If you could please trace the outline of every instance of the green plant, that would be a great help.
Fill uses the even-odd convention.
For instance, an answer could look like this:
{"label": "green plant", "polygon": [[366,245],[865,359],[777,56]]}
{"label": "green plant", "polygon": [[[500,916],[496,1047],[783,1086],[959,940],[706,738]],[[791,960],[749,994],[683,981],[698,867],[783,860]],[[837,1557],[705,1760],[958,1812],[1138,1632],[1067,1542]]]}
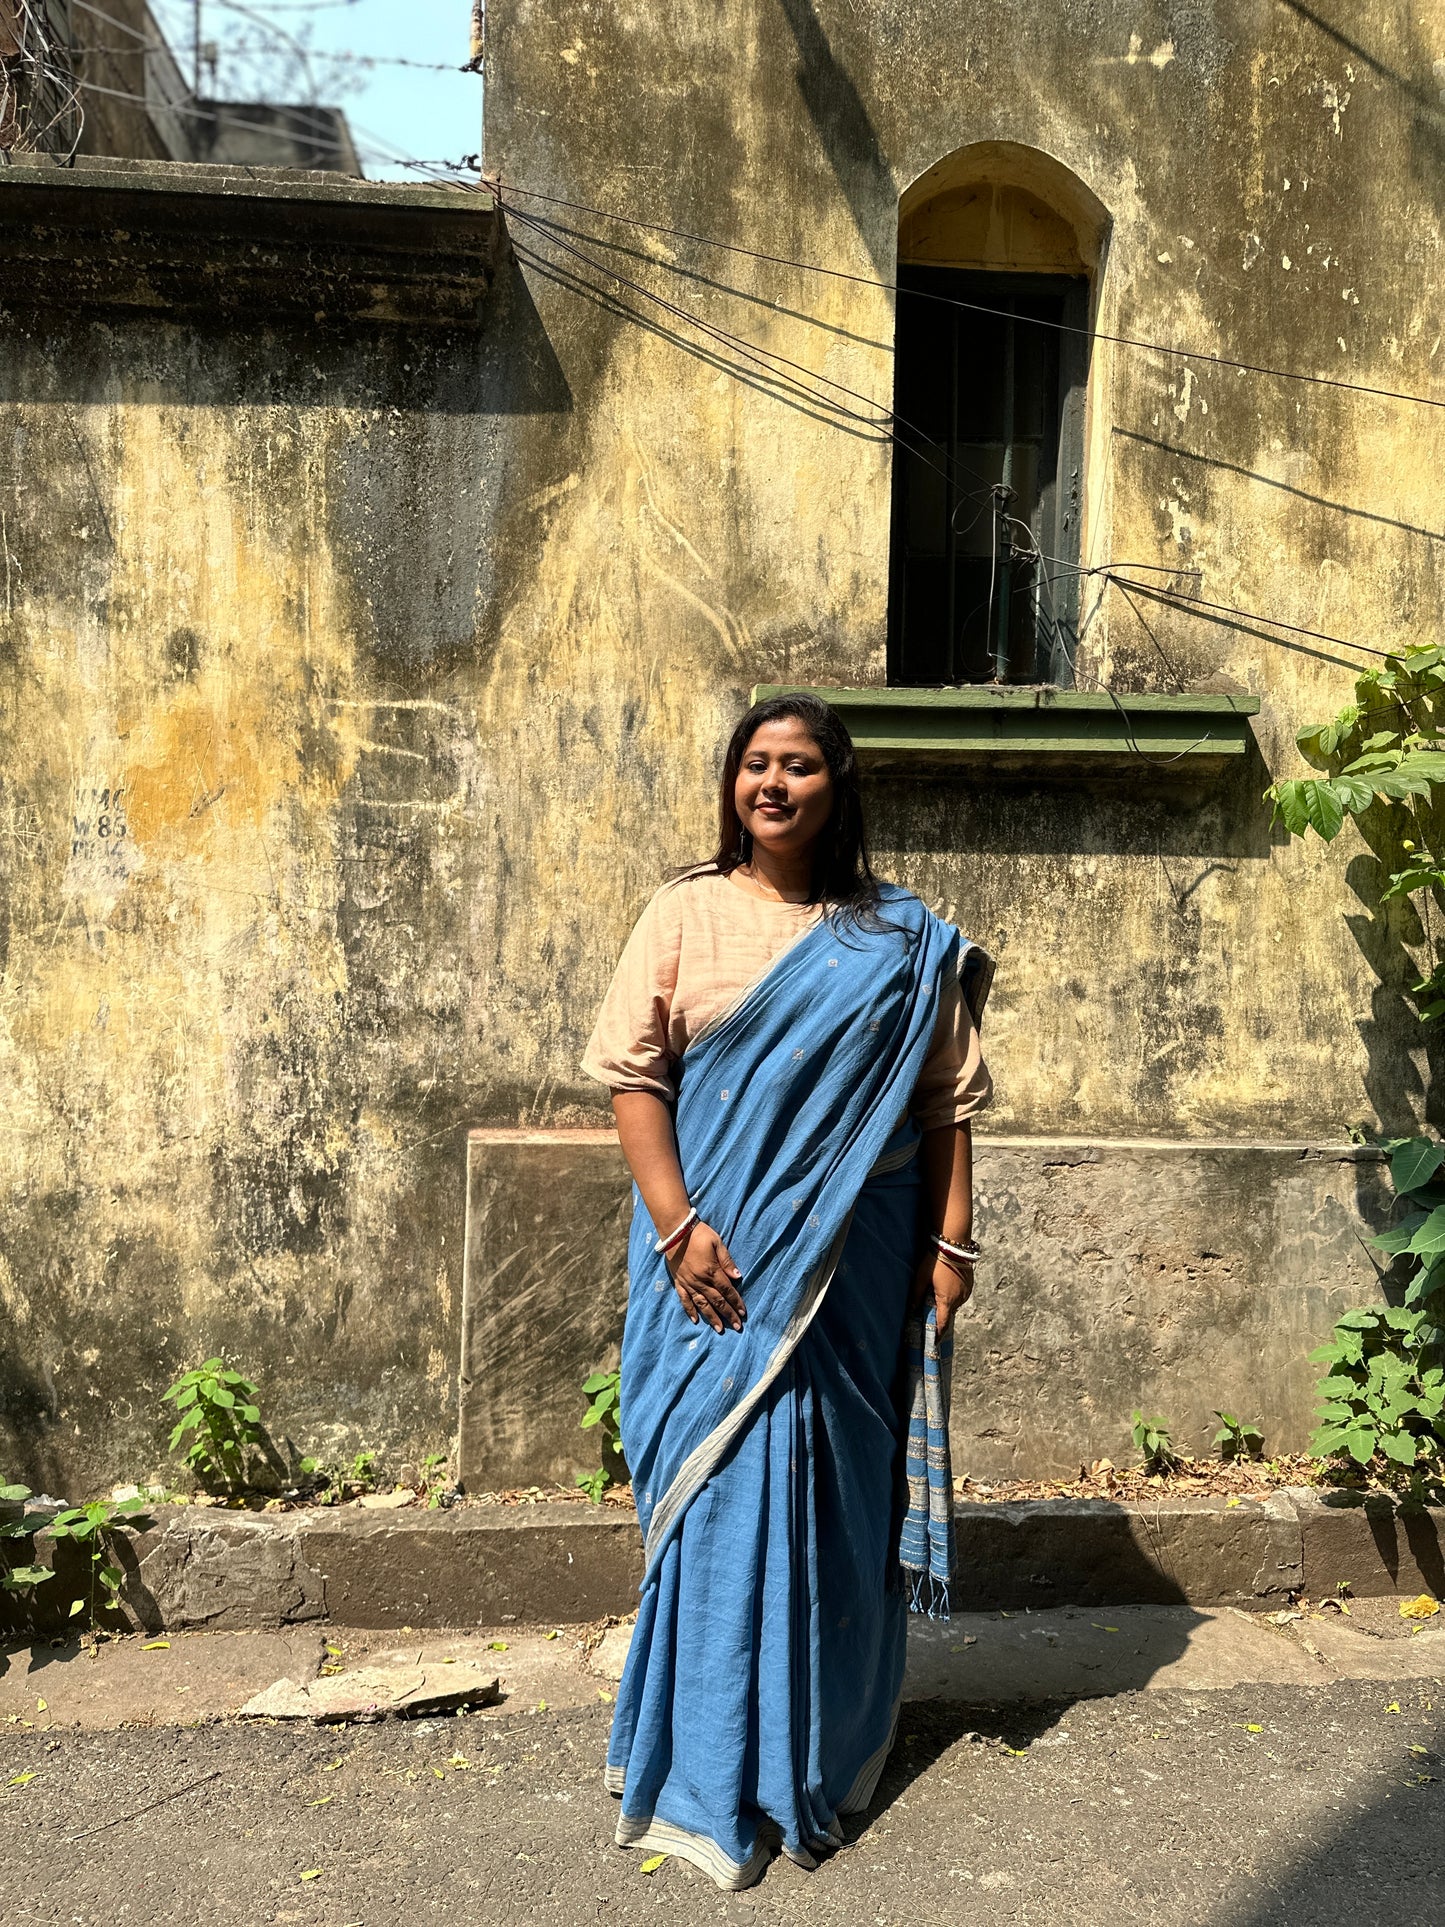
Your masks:
{"label": "green plant", "polygon": [[59,1512],[49,1523],[49,1531],[55,1540],[69,1539],[89,1552],[89,1595],[72,1602],[69,1616],[74,1617],[88,1608],[93,1623],[100,1610],[113,1610],[119,1606],[123,1571],[116,1563],[116,1536],[121,1530],[138,1530],[143,1522],[135,1516],[143,1512],[146,1503],[140,1496],[118,1501],[95,1501]]}
{"label": "green plant", "polygon": [[1212,1442],[1219,1450],[1222,1459],[1261,1458],[1264,1435],[1259,1427],[1223,1410],[1215,1410],[1214,1415],[1221,1420],[1221,1425]]}
{"label": "green plant", "polygon": [[1173,1448],[1167,1422],[1160,1416],[1145,1420],[1139,1408],[1132,1413],[1132,1436],[1136,1449],[1141,1453],[1146,1469],[1156,1473],[1167,1473],[1179,1464],[1179,1456]]}
{"label": "green plant", "polygon": [[[25,1504],[32,1495],[30,1489],[21,1484],[0,1484],[0,1503],[6,1506],[17,1505],[21,1507],[20,1515],[16,1519],[0,1521],[0,1541],[30,1539],[48,1520],[50,1514],[25,1512]],[[16,1594],[26,1593],[53,1576],[51,1568],[38,1565],[11,1565],[2,1543],[0,1543],[0,1590]]]}
{"label": "green plant", "polygon": [[581,1391],[591,1401],[580,1423],[582,1429],[599,1428],[601,1436],[601,1463],[595,1471],[579,1476],[576,1483],[594,1504],[600,1504],[604,1493],[623,1469],[619,1425],[620,1391],[620,1372],[614,1371],[592,1373],[583,1383]]}
{"label": "green plant", "polygon": [[[1322,775],[1275,783],[1266,794],[1290,833],[1332,839],[1353,816],[1381,865],[1376,921],[1389,921],[1391,938],[1425,948],[1411,991],[1422,1024],[1445,1019],[1445,945],[1432,932],[1432,908],[1445,903],[1445,750],[1445,647],[1406,648],[1356,679],[1355,699],[1327,723],[1308,726],[1296,738],[1302,754]],[[1323,1456],[1359,1467],[1374,1467],[1389,1483],[1407,1482],[1413,1499],[1439,1488],[1445,1452],[1445,1186],[1440,1179],[1445,1146],[1423,1136],[1396,1140],[1388,1146],[1395,1193],[1414,1207],[1374,1243],[1383,1253],[1412,1261],[1402,1304],[1349,1310],[1337,1322],[1330,1342],[1311,1355],[1330,1368],[1319,1388],[1323,1402],[1312,1448]]]}
{"label": "green plant", "polygon": [[268,1462],[269,1441],[261,1420],[255,1384],[231,1368],[218,1356],[179,1377],[162,1396],[174,1405],[179,1416],[170,1436],[169,1449],[176,1452],[187,1438],[191,1440],[182,1457],[209,1490],[243,1491],[259,1468]]}
{"label": "green plant", "polygon": [[296,1470],[301,1486],[317,1504],[329,1506],[343,1503],[375,1488],[378,1455],[373,1451],[360,1450],[354,1456],[349,1468],[326,1469],[314,1456],[298,1460]]}
{"label": "green plant", "polygon": [[1426,1137],[1411,1137],[1389,1145],[1391,1178],[1397,1195],[1414,1207],[1372,1243],[1391,1258],[1413,1260],[1401,1304],[1349,1310],[1336,1322],[1331,1340],[1310,1355],[1329,1368],[1318,1389],[1322,1400],[1312,1450],[1365,1467],[1380,1457],[1384,1476],[1408,1480],[1411,1496],[1421,1500],[1445,1473],[1445,1185],[1440,1178],[1445,1146]]}
{"label": "green plant", "polygon": [[423,1492],[429,1509],[438,1509],[442,1503],[442,1495],[448,1488],[447,1468],[450,1456],[446,1453],[431,1453],[424,1457],[421,1467]]}

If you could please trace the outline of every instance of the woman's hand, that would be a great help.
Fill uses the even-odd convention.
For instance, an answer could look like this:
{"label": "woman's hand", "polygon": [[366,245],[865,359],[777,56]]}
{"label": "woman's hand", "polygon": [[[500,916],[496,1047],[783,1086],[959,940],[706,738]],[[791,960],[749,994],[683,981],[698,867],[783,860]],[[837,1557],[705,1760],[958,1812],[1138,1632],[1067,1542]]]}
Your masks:
{"label": "woman's hand", "polygon": [[681,1245],[667,1256],[666,1260],[677,1294],[689,1319],[696,1324],[701,1316],[719,1333],[725,1325],[740,1332],[747,1313],[737,1286],[743,1277],[717,1233],[700,1220],[694,1224]]}
{"label": "woman's hand", "polygon": [[937,1332],[940,1338],[945,1334],[956,1310],[970,1299],[974,1285],[972,1265],[961,1264],[958,1269],[931,1246],[917,1267],[909,1304],[910,1311],[921,1312],[925,1318],[930,1300],[935,1308]]}

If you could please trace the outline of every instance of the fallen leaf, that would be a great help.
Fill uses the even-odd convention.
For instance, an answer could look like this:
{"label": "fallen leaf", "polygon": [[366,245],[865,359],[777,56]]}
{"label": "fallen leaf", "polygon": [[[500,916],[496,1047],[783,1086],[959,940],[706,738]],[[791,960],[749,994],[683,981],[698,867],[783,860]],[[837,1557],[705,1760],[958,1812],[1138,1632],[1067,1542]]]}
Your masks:
{"label": "fallen leaf", "polygon": [[507,1641],[495,1640],[490,1643],[490,1650],[497,1651],[504,1651],[508,1650],[508,1645]]}
{"label": "fallen leaf", "polygon": [[1253,1723],[1247,1723],[1243,1725],[1243,1730],[1250,1733],[1256,1734],[1264,1732],[1263,1724]]}
{"label": "fallen leaf", "polygon": [[433,1767],[432,1771],[435,1777],[439,1779],[444,1779],[445,1775],[444,1770],[439,1767]]}
{"label": "fallen leaf", "polygon": [[456,1769],[466,1769],[470,1767],[471,1763],[467,1757],[459,1753],[454,1753],[449,1759],[447,1764]]}
{"label": "fallen leaf", "polygon": [[611,1703],[613,1695],[605,1689],[599,1689],[599,1697],[602,1701]]}
{"label": "fallen leaf", "polygon": [[301,1873],[300,1878],[302,1882],[308,1882],[321,1877],[322,1870],[318,1868],[306,1870]]}
{"label": "fallen leaf", "polygon": [[644,1874],[651,1875],[663,1866],[668,1857],[667,1853],[658,1853],[641,1862],[639,1871]]}
{"label": "fallen leaf", "polygon": [[36,1705],[37,1711],[48,1711],[48,1704],[45,1698],[37,1698]]}
{"label": "fallen leaf", "polygon": [[543,1699],[537,1703],[536,1711],[541,1712],[548,1710],[548,1703]]}
{"label": "fallen leaf", "polygon": [[12,1777],[7,1784],[13,1787],[23,1787],[29,1784],[37,1775],[32,1771],[25,1771]]}
{"label": "fallen leaf", "polygon": [[1423,1593],[1413,1599],[1402,1603],[1399,1608],[1400,1616],[1414,1620],[1426,1620],[1439,1613],[1441,1609],[1438,1601],[1428,1594]]}
{"label": "fallen leaf", "polygon": [[554,1629],[546,1634],[545,1638],[549,1641],[557,1639],[560,1635],[560,1629]]}
{"label": "fallen leaf", "polygon": [[1409,1751],[1419,1756],[1425,1757],[1429,1757],[1428,1749],[1421,1745],[1413,1744],[1409,1747]]}
{"label": "fallen leaf", "polygon": [[1235,1508],[1242,1505],[1242,1500],[1240,1496],[1236,1495],[1232,1495],[1226,1499],[1226,1508]]}
{"label": "fallen leaf", "polygon": [[1385,1706],[1384,1710],[1388,1713],[1399,1715],[1401,1712],[1401,1708],[1398,1702],[1390,1702]]}
{"label": "fallen leaf", "polygon": [[170,1643],[169,1638],[158,1638],[145,1643],[142,1648],[143,1651],[149,1651],[169,1649]]}
{"label": "fallen leaf", "polygon": [[1109,1633],[1118,1633],[1120,1629],[1115,1626],[1105,1625],[1099,1622],[1090,1622],[1094,1629],[1103,1630]]}
{"label": "fallen leaf", "polygon": [[340,1756],[319,1770],[324,1772],[331,1772],[339,1769],[343,1764],[343,1759]]}
{"label": "fallen leaf", "polygon": [[342,1648],[338,1645],[326,1641],[325,1646],[326,1652],[339,1658],[342,1654]]}

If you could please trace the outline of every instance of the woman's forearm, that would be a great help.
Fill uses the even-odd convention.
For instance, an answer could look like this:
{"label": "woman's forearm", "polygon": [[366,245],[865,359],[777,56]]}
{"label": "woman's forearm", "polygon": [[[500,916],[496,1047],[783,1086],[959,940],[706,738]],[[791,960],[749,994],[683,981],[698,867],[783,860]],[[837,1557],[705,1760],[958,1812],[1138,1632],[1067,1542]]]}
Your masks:
{"label": "woman's forearm", "polygon": [[677,1149],[671,1107],[660,1097],[648,1091],[613,1091],[612,1103],[623,1153],[650,1217],[662,1236],[687,1217],[690,1206]]}
{"label": "woman's forearm", "polygon": [[973,1212],[971,1124],[967,1119],[923,1132],[919,1151],[923,1181],[923,1207],[926,1229],[959,1244],[967,1244],[972,1236]]}

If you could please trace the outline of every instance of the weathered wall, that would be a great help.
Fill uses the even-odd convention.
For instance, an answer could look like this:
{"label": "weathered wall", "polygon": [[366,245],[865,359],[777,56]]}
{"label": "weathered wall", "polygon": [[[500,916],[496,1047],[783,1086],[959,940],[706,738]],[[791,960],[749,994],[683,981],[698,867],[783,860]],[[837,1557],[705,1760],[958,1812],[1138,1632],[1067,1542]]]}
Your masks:
{"label": "weathered wall", "polygon": [[[176,1370],[223,1346],[258,1377],[266,1410],[303,1451],[445,1449],[454,1427],[465,1125],[489,1105],[475,964],[497,886],[487,826],[499,775],[481,754],[474,708],[494,562],[488,524],[526,401],[525,310],[502,274],[480,330],[334,324],[291,328],[240,312],[225,326],[20,309],[4,316],[0,366],[0,731],[3,735],[0,1213],[0,1463],[37,1486],[68,1491],[163,1465],[160,1393]],[[375,220],[417,218],[426,192],[355,189]],[[216,265],[234,298],[255,274],[250,243]]]}
{"label": "weathered wall", "polygon": [[[251,1366],[298,1445],[433,1450],[449,1435],[458,1346],[465,1127],[598,1125],[606,1107],[576,1061],[622,937],[664,867],[708,847],[719,746],[754,681],[882,679],[887,571],[891,309],[886,292],[555,209],[572,231],[539,236],[516,194],[513,243],[479,332],[12,312],[0,356],[5,933],[0,1022],[8,1104],[0,1152],[0,1453],[17,1474],[73,1489],[158,1462],[157,1395],[172,1368],[223,1344]],[[499,0],[489,9],[488,164],[525,188],[874,280],[892,276],[900,193],[945,153],[985,139],[1039,147],[1070,168],[1113,217],[1098,293],[1102,329],[1424,393],[1438,385],[1443,124],[1431,63],[1445,57],[1434,15],[1401,0],[1327,27],[1319,9],[1226,0],[1207,6],[757,0],[651,7]],[[1293,762],[1292,733],[1348,694],[1350,651],[1153,608],[1139,616],[1096,581],[1086,596],[1080,684],[1254,690],[1261,761],[1193,809],[1153,799],[888,782],[873,797],[880,862],[1002,953],[987,1032],[1000,1095],[988,1129],[1017,1136],[1342,1141],[1351,1122],[1399,1127],[1419,1113],[1428,1069],[1405,1000],[1407,919],[1365,955],[1354,933],[1376,877],[1352,830],[1331,850],[1272,839],[1258,791]],[[1201,594],[1380,647],[1428,632],[1441,601],[1439,412],[1099,345],[1094,354],[1086,477],[1086,558],[1199,568]],[[1250,1262],[1227,1285],[1242,1307],[1270,1283]],[[510,1315],[542,1314],[555,1284],[538,1278]]]}
{"label": "weathered wall", "polygon": [[[891,318],[885,293],[525,200],[524,188],[853,275],[891,277],[900,193],[945,153],[981,140],[1039,147],[1072,170],[1113,215],[1097,312],[1100,329],[1420,393],[1438,392],[1445,120],[1431,63],[1445,56],[1445,28],[1422,4],[1310,9],[1240,0],[1197,6],[849,5],[843,0],[746,0],[655,9],[500,2],[489,10],[488,158],[521,212],[562,222],[595,269],[511,218],[529,280],[577,407],[537,451],[542,530],[497,610],[497,699],[526,686],[555,728],[557,794],[539,834],[528,795],[499,826],[568,984],[559,1025],[530,1023],[531,923],[501,931],[494,1022],[538,1089],[587,1102],[574,1062],[615,951],[661,864],[707,847],[717,744],[754,680],[880,681],[884,664],[889,444],[771,385],[760,367],[607,277],[614,269],[720,328],[880,402],[891,396]],[[1332,1137],[1378,1113],[1394,1129],[1415,1113],[1426,1072],[1397,942],[1368,963],[1346,919],[1374,878],[1353,831],[1334,849],[1272,841],[1259,793],[1273,772],[1295,769],[1294,730],[1348,698],[1353,652],[1139,604],[1163,651],[1117,592],[1086,584],[1080,686],[1245,688],[1261,695],[1260,765],[1202,809],[891,786],[877,836],[886,868],[951,904],[970,933],[1006,949],[989,1024],[1001,1130]],[[1445,437],[1441,412],[1099,345],[1090,396],[1085,558],[1196,568],[1200,595],[1381,648],[1431,632],[1445,587],[1438,487]],[[544,278],[564,267],[597,290],[591,297]]]}
{"label": "weathered wall", "polygon": [[[1306,1356],[1342,1311],[1375,1295],[1375,1276],[1365,1241],[1389,1205],[1381,1153],[1365,1148],[994,1137],[978,1142],[977,1228],[984,1251],[975,1296],[956,1327],[951,1441],[956,1469],[982,1480],[1076,1475],[1079,1465],[1106,1453],[1121,1465],[1132,1460],[1131,1411],[1163,1414],[1180,1449],[1208,1456],[1222,1408],[1262,1420],[1269,1453],[1306,1450],[1318,1376]],[[577,1385],[590,1370],[617,1365],[625,1300],[628,1181],[614,1132],[478,1131],[470,1139],[459,1459],[469,1488],[491,1490],[552,1478],[566,1483],[599,1463],[596,1434],[579,1431]],[[567,1197],[567,1237],[555,1234],[557,1197]]]}

